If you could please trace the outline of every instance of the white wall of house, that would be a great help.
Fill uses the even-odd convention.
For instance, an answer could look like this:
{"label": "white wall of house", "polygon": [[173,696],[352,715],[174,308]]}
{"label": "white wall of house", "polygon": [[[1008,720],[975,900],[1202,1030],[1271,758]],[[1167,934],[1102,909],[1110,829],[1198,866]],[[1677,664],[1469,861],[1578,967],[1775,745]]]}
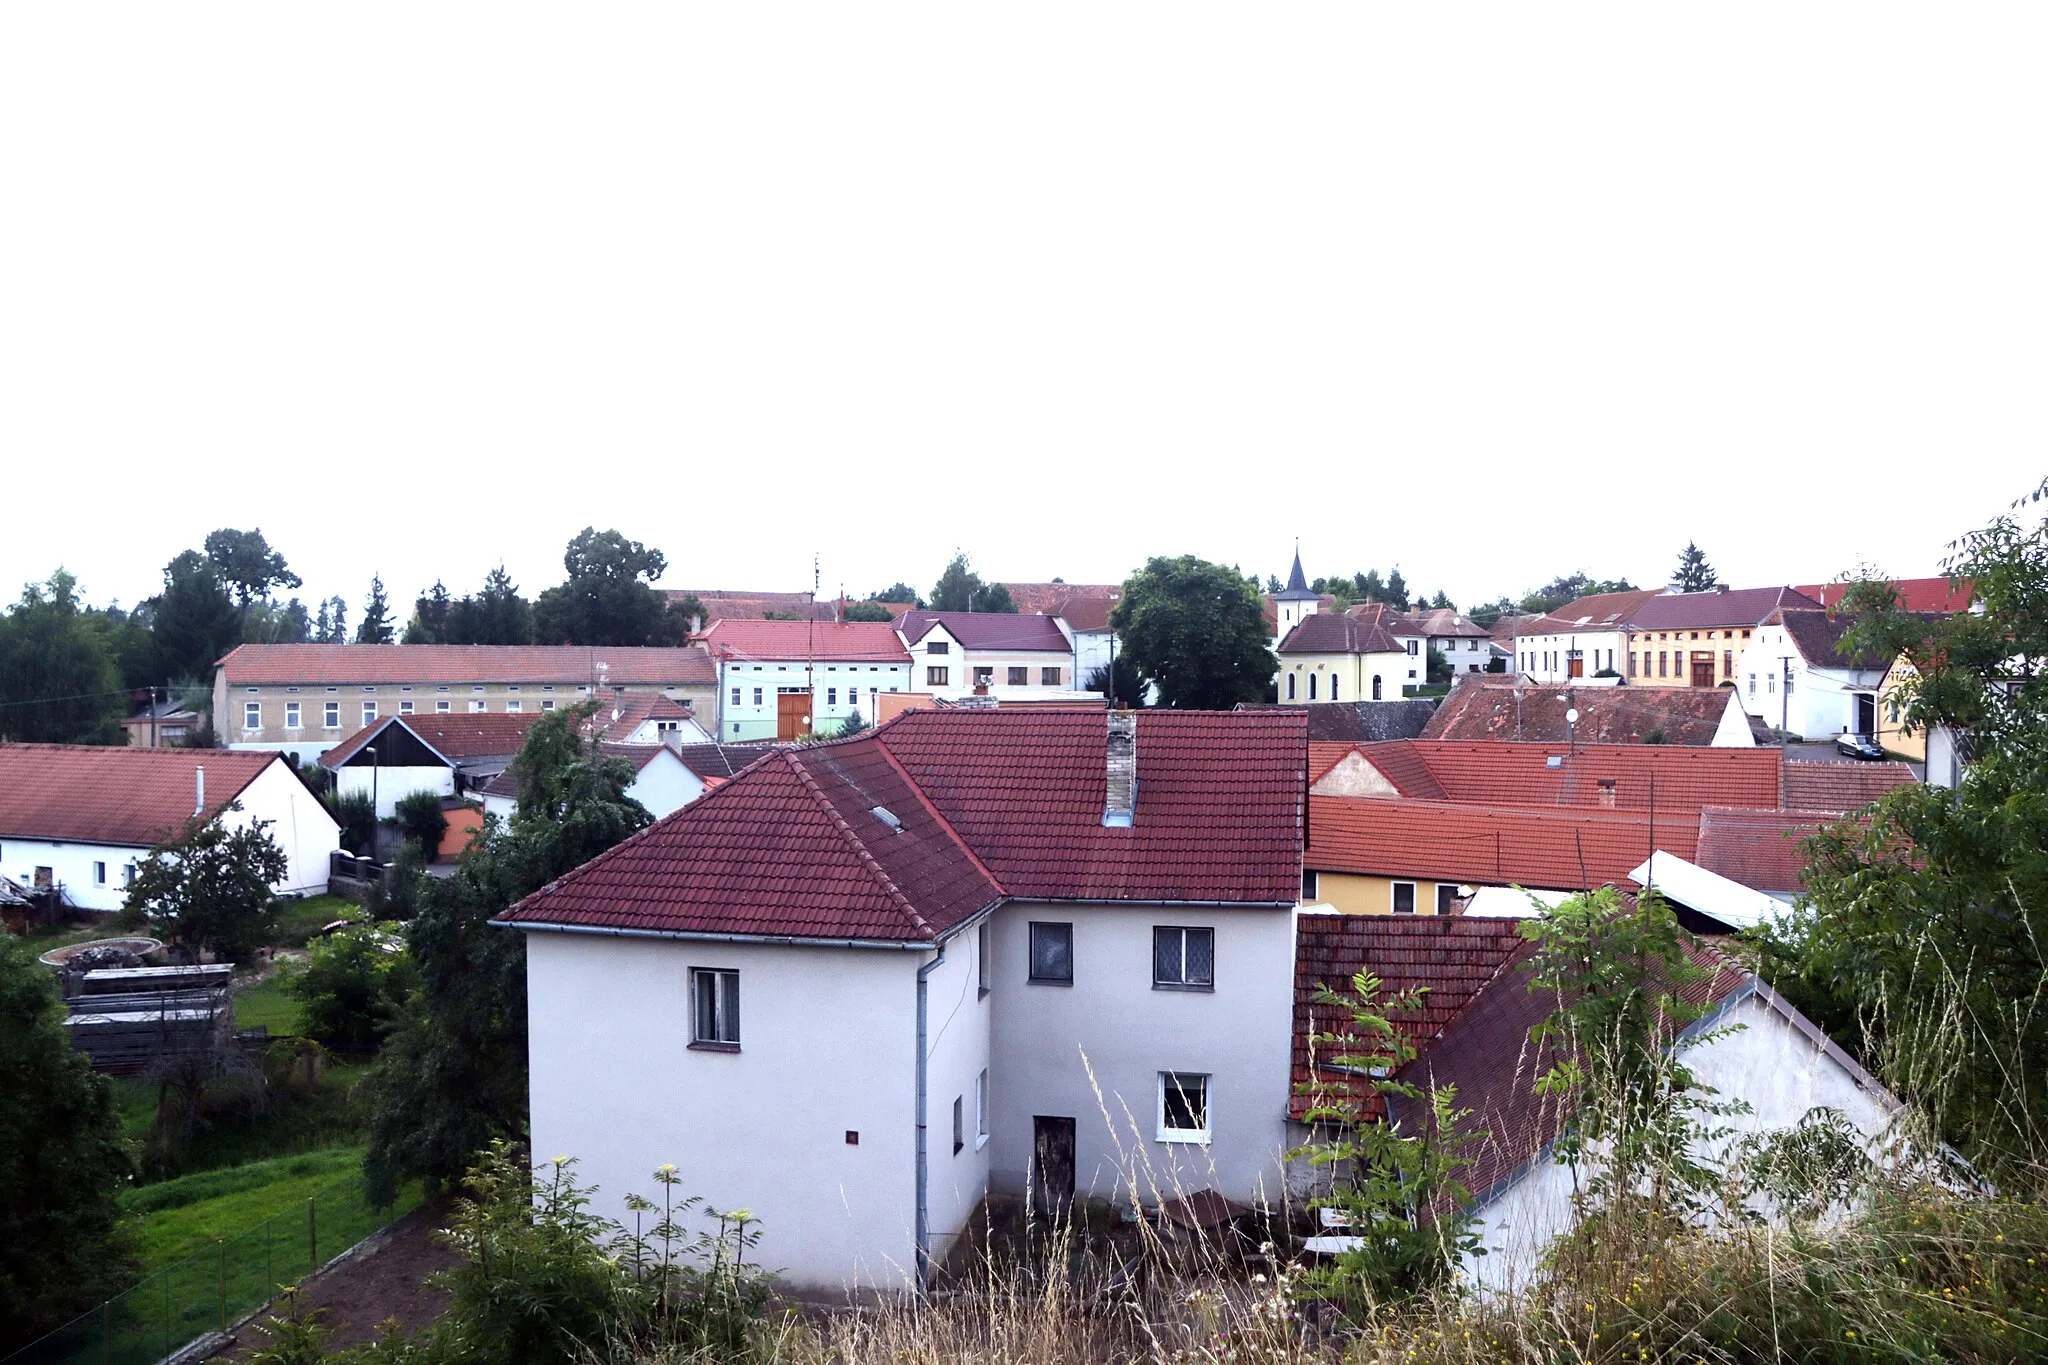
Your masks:
{"label": "white wall of house", "polygon": [[1610,668],[1623,677],[1628,676],[1624,633],[1618,630],[1598,631],[1551,631],[1515,635],[1508,668],[1539,682],[1561,682],[1570,678],[1570,664],[1575,650],[1582,661],[1582,677],[1589,679],[1602,670]]}
{"label": "white wall of house", "polygon": [[[792,1287],[819,1290],[907,1286],[914,1271],[915,972],[929,954],[899,950],[795,947],[528,932],[531,1130],[536,1154],[576,1156],[580,1180],[599,1186],[595,1209],[617,1218],[627,1193],[658,1194],[651,1171],[676,1162],[691,1192],[719,1208],[748,1208],[760,1221],[759,1260]],[[693,966],[739,971],[740,1043],[737,1052],[692,1049],[690,977]]]}
{"label": "white wall of house", "polygon": [[874,698],[880,693],[912,690],[909,686],[910,667],[902,663],[817,663],[807,666],[804,660],[755,662],[723,661],[719,664],[721,680],[721,738],[725,743],[777,739],[778,695],[786,690],[815,692],[811,711],[814,733],[835,732],[857,708],[863,720],[872,724],[876,713]]}
{"label": "white wall of house", "polygon": [[[122,907],[131,866],[148,852],[145,848],[117,845],[79,843],[0,837],[0,873],[28,888],[50,884],[61,887],[70,903],[90,911],[116,911]],[[38,869],[49,869],[47,878],[38,878]]]}
{"label": "white wall of house", "polygon": [[1111,666],[1117,635],[1111,630],[1098,631],[1077,631],[1073,633],[1074,647],[1073,674],[1068,686],[1075,689],[1084,689],[1096,671]]}
{"label": "white wall of house", "polygon": [[235,829],[257,820],[268,822],[268,834],[287,857],[286,877],[273,887],[277,892],[302,893],[325,892],[329,877],[329,855],[339,849],[339,826],[301,778],[282,761],[269,764],[237,797],[243,810],[225,815],[226,825]]}
{"label": "white wall of house", "polygon": [[1756,740],[1740,697],[1733,694],[1732,689],[1727,705],[1711,743],[1711,747],[1756,747]]}
{"label": "white wall of house", "polygon": [[454,770],[443,765],[417,766],[380,766],[361,764],[343,766],[335,773],[337,794],[344,797],[360,796],[366,799],[374,799],[377,817],[381,819],[393,818],[398,801],[417,792],[429,792],[438,796],[451,796],[455,794]]}
{"label": "white wall of house", "polygon": [[649,719],[628,733],[605,736],[606,742],[637,745],[669,744],[688,745],[702,744],[714,742],[713,737],[692,718],[668,718],[659,720]]}
{"label": "white wall of house", "polygon": [[[1076,1193],[1128,1203],[1133,1178],[1139,1199],[1209,1187],[1246,1202],[1278,1198],[1288,1101],[1294,931],[1292,910],[1014,903],[996,911],[990,969],[995,1123],[991,1146],[991,1179],[996,1189],[1021,1192],[1030,1180],[1035,1115],[1076,1119]],[[1214,991],[1155,990],[1152,965],[1153,927],[1163,925],[1215,929]],[[1208,1074],[1211,1139],[1206,1145],[1159,1140],[1159,1075],[1166,1071]],[[1029,925],[1033,920],[1073,924],[1073,985],[1036,984],[1029,980]]]}
{"label": "white wall of house", "polygon": [[[1839,1109],[1866,1138],[1876,1141],[1891,1128],[1892,1103],[1882,1091],[1867,1087],[1760,997],[1750,995],[1719,1020],[1738,1029],[1686,1051],[1686,1061],[1703,1083],[1716,1089],[1724,1099],[1744,1100],[1752,1111],[1717,1120],[1733,1132],[1720,1142],[1696,1150],[1694,1155],[1716,1162],[1744,1135],[1789,1129],[1817,1105]],[[1480,1210],[1477,1231],[1488,1254],[1466,1262],[1466,1275],[1486,1289],[1505,1290],[1529,1285],[1547,1248],[1568,1228],[1572,1210],[1573,1171],[1550,1160],[1545,1154]]]}
{"label": "white wall of house", "polygon": [[704,790],[703,781],[671,750],[664,748],[640,769],[627,794],[644,806],[657,820],[696,799]]}
{"label": "white wall of house", "polygon": [[[987,1190],[992,1142],[977,1140],[977,1082],[987,1072],[991,1094],[998,1084],[990,1053],[992,996],[980,992],[979,927],[970,925],[946,941],[943,960],[927,977],[927,1204],[931,1254],[935,1265],[942,1265],[968,1228],[972,1214]],[[953,1144],[953,1104],[960,1100],[962,1145],[956,1150]],[[932,961],[931,955],[920,955],[920,963]]]}
{"label": "white wall of house", "polygon": [[1276,680],[1277,700],[1282,703],[1374,701],[1373,683],[1376,678],[1381,684],[1379,700],[1397,700],[1403,696],[1402,688],[1426,683],[1426,659],[1418,644],[1418,654],[1386,652],[1361,654],[1293,654],[1280,656]]}
{"label": "white wall of house", "polygon": [[[1780,624],[1760,626],[1736,660],[1736,689],[1747,712],[1806,739],[1823,740],[1858,728],[1857,695],[1875,696],[1883,677],[1883,670],[1859,670],[1843,667],[1814,667],[1790,641]],[[1790,692],[1785,692],[1789,669]]]}
{"label": "white wall of house", "polygon": [[1453,673],[1484,672],[1493,652],[1490,639],[1482,636],[1470,637],[1443,636],[1430,638],[1427,644],[1440,652],[1451,666]]}

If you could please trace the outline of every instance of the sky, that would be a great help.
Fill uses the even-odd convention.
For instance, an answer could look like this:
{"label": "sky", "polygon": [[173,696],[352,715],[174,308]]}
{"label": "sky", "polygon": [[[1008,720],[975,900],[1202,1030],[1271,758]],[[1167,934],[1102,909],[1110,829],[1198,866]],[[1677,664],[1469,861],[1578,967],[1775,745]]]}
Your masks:
{"label": "sky", "polygon": [[1297,538],[1310,576],[1398,565],[1411,584],[1470,605],[1574,571],[1661,583],[1690,539],[1734,586],[1823,580],[1866,564],[1900,577],[1934,572],[1946,541],[1994,516],[2048,474],[2048,176],[2048,8],[1844,4],[1672,6],[371,4],[328,7],[206,4],[0,6],[0,593],[66,565],[96,603],[149,595],[165,562],[218,526],[261,527],[318,596],[361,602],[373,571],[404,601],[438,577],[462,593],[501,561],[529,594],[560,579],[562,546],[583,526],[615,527],[666,552],[665,587],[781,590],[869,591],[904,578],[926,590],[957,547],[991,580],[1119,581],[1149,556],[1189,553],[1283,576]]}

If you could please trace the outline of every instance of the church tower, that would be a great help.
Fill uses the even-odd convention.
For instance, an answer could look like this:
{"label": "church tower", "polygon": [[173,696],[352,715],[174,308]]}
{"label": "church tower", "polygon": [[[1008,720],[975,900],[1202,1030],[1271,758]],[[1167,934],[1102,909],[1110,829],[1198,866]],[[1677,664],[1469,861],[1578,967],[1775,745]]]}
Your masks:
{"label": "church tower", "polygon": [[1319,595],[1309,590],[1304,575],[1297,545],[1290,576],[1284,590],[1275,595],[1277,635],[1275,640],[1284,640],[1296,625],[1308,615],[1316,613],[1320,603]]}

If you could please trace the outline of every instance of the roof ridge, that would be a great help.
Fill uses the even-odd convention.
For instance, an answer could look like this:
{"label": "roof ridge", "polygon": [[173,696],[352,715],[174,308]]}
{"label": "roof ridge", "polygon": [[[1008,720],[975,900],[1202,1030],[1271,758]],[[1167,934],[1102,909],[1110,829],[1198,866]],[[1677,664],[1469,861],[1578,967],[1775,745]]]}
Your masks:
{"label": "roof ridge", "polygon": [[791,766],[811,799],[831,820],[843,838],[890,899],[918,929],[927,934],[933,933],[933,927],[918,911],[896,882],[890,876],[829,799],[800,757],[800,750],[785,750]]}

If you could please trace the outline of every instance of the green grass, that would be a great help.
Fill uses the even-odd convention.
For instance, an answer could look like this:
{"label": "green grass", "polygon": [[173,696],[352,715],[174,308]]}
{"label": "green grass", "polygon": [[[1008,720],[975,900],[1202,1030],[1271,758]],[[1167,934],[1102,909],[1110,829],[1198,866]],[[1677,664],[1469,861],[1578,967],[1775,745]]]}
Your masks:
{"label": "green grass", "polygon": [[210,1247],[220,1238],[234,1236],[286,1212],[302,1214],[308,1199],[359,1171],[362,1148],[344,1147],[292,1155],[183,1177],[131,1190],[123,1198],[124,1207],[142,1216],[141,1247],[145,1273],[153,1273]]}
{"label": "green grass", "polygon": [[276,1158],[356,1144],[363,1140],[364,1119],[353,1092],[369,1068],[363,1060],[330,1056],[318,1084],[307,1093],[274,1084],[271,1105],[263,1112],[218,1111],[175,1153],[151,1152],[149,1139],[154,1127],[157,1085],[142,1078],[124,1078],[114,1081],[125,1134],[145,1152],[145,1179],[159,1181]]}
{"label": "green grass", "polygon": [[341,897],[330,895],[320,895],[301,901],[284,903],[279,912],[272,945],[280,947],[303,948],[316,931],[334,920],[361,916],[361,907]]}
{"label": "green grass", "polygon": [[240,1030],[266,1026],[273,1036],[295,1035],[298,1030],[300,1006],[298,1001],[286,992],[283,973],[274,973],[261,982],[236,989],[233,994],[236,1027]]}

